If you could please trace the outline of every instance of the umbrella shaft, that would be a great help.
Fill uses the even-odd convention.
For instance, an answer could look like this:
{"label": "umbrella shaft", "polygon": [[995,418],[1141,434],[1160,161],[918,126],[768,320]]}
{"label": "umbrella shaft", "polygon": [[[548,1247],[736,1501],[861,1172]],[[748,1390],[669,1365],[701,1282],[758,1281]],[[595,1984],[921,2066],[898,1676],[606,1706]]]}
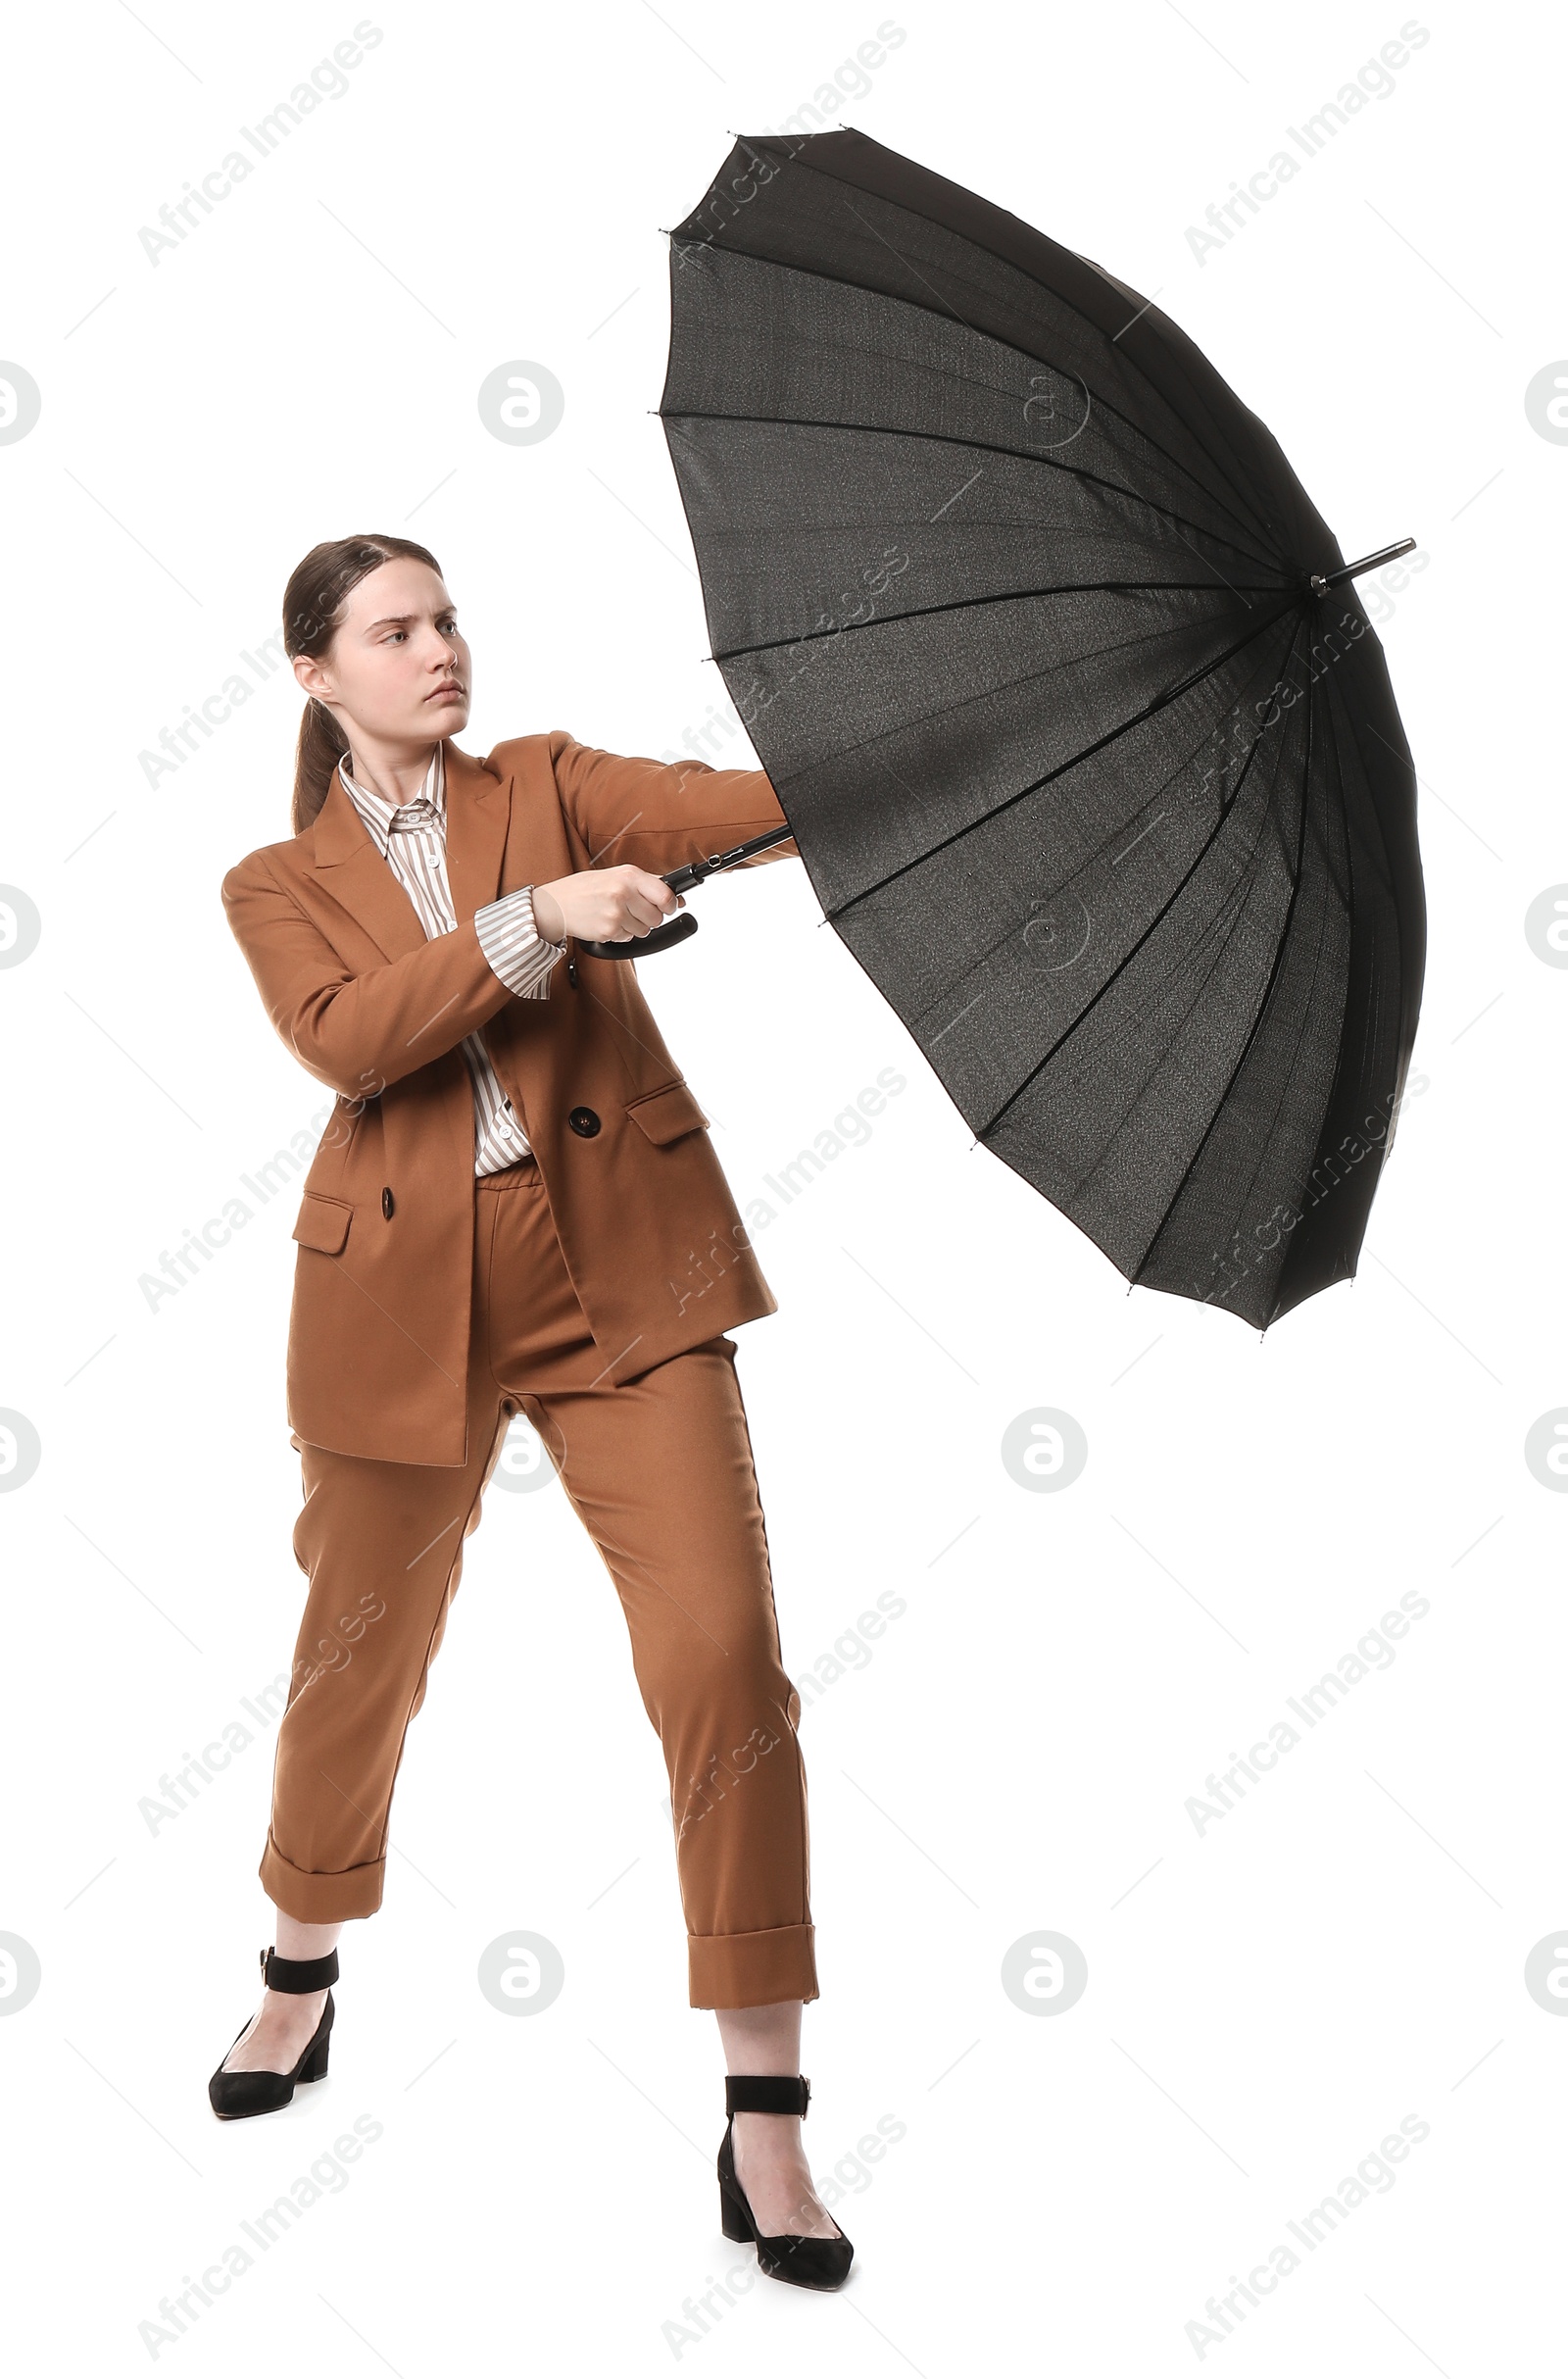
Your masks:
{"label": "umbrella shaft", "polygon": [[1416,541],[1412,536],[1326,574],[1313,574],[1310,582],[1313,591],[1319,593],[1364,573],[1414,549]]}
{"label": "umbrella shaft", "polygon": [[756,854],[791,837],[794,828],[786,824],[750,840],[725,852],[712,855],[664,873],[662,880],[677,893],[690,890],[712,873],[729,867]]}

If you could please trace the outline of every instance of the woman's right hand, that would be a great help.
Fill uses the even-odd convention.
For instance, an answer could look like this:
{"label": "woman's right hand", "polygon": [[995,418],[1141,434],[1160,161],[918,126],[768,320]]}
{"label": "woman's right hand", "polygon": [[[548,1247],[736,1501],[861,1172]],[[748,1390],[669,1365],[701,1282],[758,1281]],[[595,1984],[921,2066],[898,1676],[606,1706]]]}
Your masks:
{"label": "woman's right hand", "polygon": [[686,903],[660,877],[630,864],[589,870],[532,887],[532,903],[536,926],[543,939],[557,943],[571,935],[581,939],[616,941],[641,937]]}

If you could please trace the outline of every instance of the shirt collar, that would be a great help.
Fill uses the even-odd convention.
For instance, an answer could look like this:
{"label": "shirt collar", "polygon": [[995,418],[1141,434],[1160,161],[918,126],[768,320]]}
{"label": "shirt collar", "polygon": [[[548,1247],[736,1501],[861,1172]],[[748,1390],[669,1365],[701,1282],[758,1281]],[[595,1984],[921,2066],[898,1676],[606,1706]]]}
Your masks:
{"label": "shirt collar", "polygon": [[[361,784],[350,772],[348,752],[341,755],[338,771],[342,784],[378,848],[384,857],[393,831],[408,830],[428,821],[421,816],[413,814],[414,804],[397,805],[372,788]],[[427,772],[416,801],[428,803],[436,820],[444,830],[446,814],[445,795],[444,746],[437,742]]]}

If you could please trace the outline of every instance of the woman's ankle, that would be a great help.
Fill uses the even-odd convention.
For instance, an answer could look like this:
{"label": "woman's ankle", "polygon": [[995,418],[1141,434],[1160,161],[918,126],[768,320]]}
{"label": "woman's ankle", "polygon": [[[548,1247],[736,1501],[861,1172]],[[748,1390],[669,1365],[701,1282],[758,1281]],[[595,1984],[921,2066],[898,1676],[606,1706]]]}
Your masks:
{"label": "woman's ankle", "polygon": [[274,1903],[274,1924],[273,1945],[278,1957],[297,1962],[309,1961],[325,1956],[338,1946],[345,1919],[328,1923],[308,1922],[295,1919],[276,1908]]}

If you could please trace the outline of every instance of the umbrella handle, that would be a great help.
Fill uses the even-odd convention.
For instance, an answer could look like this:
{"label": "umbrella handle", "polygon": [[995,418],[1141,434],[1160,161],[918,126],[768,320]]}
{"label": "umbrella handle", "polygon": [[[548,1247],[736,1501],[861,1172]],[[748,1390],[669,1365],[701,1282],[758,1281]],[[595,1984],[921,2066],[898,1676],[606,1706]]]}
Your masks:
{"label": "umbrella handle", "polygon": [[642,936],[612,941],[578,940],[577,949],[593,958],[616,961],[634,960],[670,947],[688,938],[699,929],[699,919],[686,911]]}
{"label": "umbrella handle", "polygon": [[[616,961],[633,960],[673,946],[698,931],[698,918],[686,911],[642,936],[614,941],[579,940],[577,947],[592,957]],[[703,882],[709,876],[740,863],[792,836],[793,829],[786,823],[723,852],[710,855],[664,872],[662,881],[680,894]]]}

